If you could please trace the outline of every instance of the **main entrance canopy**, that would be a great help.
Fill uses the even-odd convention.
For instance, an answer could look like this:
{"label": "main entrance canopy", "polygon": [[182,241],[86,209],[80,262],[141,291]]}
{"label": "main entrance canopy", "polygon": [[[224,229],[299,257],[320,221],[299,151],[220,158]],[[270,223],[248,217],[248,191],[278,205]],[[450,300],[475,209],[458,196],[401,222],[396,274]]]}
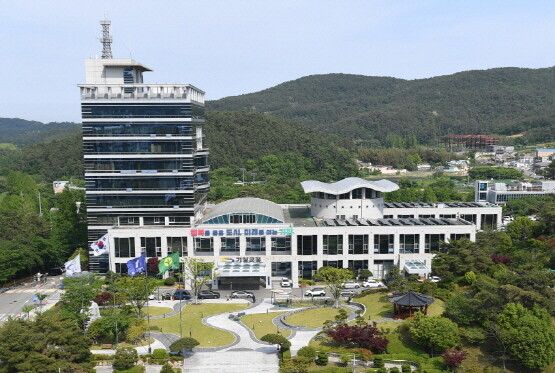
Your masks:
{"label": "main entrance canopy", "polygon": [[255,263],[233,262],[226,262],[224,263],[218,263],[218,273],[217,273],[219,277],[266,277],[266,265],[263,263]]}

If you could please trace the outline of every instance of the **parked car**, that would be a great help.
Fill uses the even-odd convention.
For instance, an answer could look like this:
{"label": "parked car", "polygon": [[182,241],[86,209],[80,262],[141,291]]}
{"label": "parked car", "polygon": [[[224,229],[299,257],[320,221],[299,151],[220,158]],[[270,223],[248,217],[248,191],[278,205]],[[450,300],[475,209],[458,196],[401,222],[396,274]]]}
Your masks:
{"label": "parked car", "polygon": [[441,281],[441,278],[437,276],[430,276],[429,279],[431,282],[437,282]]}
{"label": "parked car", "polygon": [[343,284],[343,286],[344,289],[356,289],[360,288],[360,284],[357,282],[353,281],[349,281]]}
{"label": "parked car", "polygon": [[253,298],[254,296],[255,295],[251,292],[243,291],[235,291],[231,293],[231,298]]}
{"label": "parked car", "polygon": [[306,297],[307,296],[326,296],[326,291],[325,289],[320,287],[315,287],[317,288],[309,289],[305,292]]}
{"label": "parked car", "polygon": [[172,294],[168,292],[164,293],[162,295],[162,300],[171,300]]}
{"label": "parked car", "polygon": [[289,279],[285,277],[283,279],[282,277],[281,283],[281,287],[292,287],[292,281]]}
{"label": "parked car", "polygon": [[341,292],[341,296],[350,297],[351,297],[357,294],[358,293],[354,290],[342,290]]}
{"label": "parked car", "polygon": [[220,298],[220,294],[221,293],[208,290],[201,290],[200,292],[199,290],[198,298],[201,299],[218,299]]}
{"label": "parked car", "polygon": [[368,279],[368,280],[363,282],[362,285],[363,287],[368,288],[385,288],[386,286],[383,282],[375,280],[376,279]]}
{"label": "parked car", "polygon": [[172,295],[172,297],[176,300],[189,300],[191,299],[191,295],[189,291],[187,290],[176,290]]}

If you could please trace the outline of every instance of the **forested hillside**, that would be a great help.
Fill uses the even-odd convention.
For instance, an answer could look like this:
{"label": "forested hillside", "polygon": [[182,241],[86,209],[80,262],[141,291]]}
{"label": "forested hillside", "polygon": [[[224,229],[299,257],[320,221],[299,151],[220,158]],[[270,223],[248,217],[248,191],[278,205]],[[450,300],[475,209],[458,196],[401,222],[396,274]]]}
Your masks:
{"label": "forested hillside", "polygon": [[78,133],[80,130],[80,124],[68,122],[59,123],[55,122],[46,124],[36,121],[32,121],[16,118],[0,118],[0,143],[10,143],[21,146],[51,141],[57,138],[66,136],[71,133]]}
{"label": "forested hillside", "polygon": [[490,70],[461,72],[451,75],[410,81],[386,77],[376,77],[342,74],[315,75],[301,78],[258,92],[207,102],[208,110],[224,111],[237,110],[266,113],[293,120],[313,128],[329,132],[373,146],[383,145],[388,134],[407,136],[415,135],[421,144],[436,144],[439,136],[446,134],[513,134],[527,132],[521,141],[543,141],[555,138],[555,68],[533,69],[511,68],[499,68]]}

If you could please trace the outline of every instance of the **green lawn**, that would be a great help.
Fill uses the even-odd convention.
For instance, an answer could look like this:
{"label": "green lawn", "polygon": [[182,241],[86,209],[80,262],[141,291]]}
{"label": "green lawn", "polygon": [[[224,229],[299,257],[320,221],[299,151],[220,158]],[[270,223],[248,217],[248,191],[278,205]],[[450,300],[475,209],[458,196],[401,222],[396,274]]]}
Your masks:
{"label": "green lawn", "polygon": [[310,328],[323,327],[324,322],[328,320],[335,320],[335,316],[339,313],[339,309],[328,307],[322,308],[315,308],[303,311],[297,312],[285,318],[286,322],[292,325],[304,326]]}
{"label": "green lawn", "polygon": [[364,304],[366,307],[366,312],[364,316],[366,320],[376,320],[387,317],[392,317],[393,313],[393,306],[387,299],[386,293],[379,292],[379,293],[370,294],[364,297],[352,299],[356,302]]}
{"label": "green lawn", "polygon": [[[270,313],[264,313],[252,314],[241,317],[241,321],[254,332],[255,336],[259,339],[263,336],[267,334],[275,334],[278,328],[272,323],[272,319],[279,315],[285,312],[272,312]],[[286,338],[290,337],[291,332],[286,330],[281,330],[280,328],[279,333]]]}
{"label": "green lawn", "polygon": [[[204,317],[225,312],[234,312],[245,308],[249,305],[245,303],[205,303],[197,305],[187,305],[182,311],[182,327],[183,337],[187,337],[191,336],[200,342],[200,347],[215,347],[228,345],[234,341],[234,336],[230,333],[204,325],[201,320]],[[151,330],[155,331],[180,335],[180,323],[178,314],[170,317],[150,320]]]}
{"label": "green lawn", "polygon": [[[157,307],[152,306],[148,307],[150,317],[151,316],[157,316],[166,314],[172,312],[170,311],[174,311],[170,308],[166,307]],[[147,310],[146,306],[145,309],[145,313],[146,315]]]}

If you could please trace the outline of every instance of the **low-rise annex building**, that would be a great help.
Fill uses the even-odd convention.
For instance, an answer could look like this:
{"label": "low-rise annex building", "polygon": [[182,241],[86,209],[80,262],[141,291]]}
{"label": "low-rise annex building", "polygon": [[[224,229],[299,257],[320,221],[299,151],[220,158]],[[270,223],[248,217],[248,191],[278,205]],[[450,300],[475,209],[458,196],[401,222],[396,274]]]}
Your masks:
{"label": "low-rise annex building", "polygon": [[109,230],[110,251],[110,269],[117,272],[126,272],[126,262],[144,252],[149,257],[164,257],[173,252],[180,251],[182,257],[194,257],[215,263],[216,275],[212,284],[213,289],[255,289],[261,287],[270,288],[284,277],[292,279],[294,287],[298,287],[300,278],[311,279],[318,268],[328,266],[358,270],[369,269],[376,278],[383,278],[395,264],[407,274],[416,274],[425,278],[431,271],[431,261],[441,242],[465,238],[475,240],[476,231],[487,224],[496,227],[501,220],[501,207],[486,203],[384,203],[382,194],[399,189],[397,185],[387,180],[371,181],[355,178],[348,178],[331,184],[311,180],[301,183],[304,191],[311,194],[311,205],[280,205],[258,198],[239,198],[209,206],[199,220],[191,227],[155,226],[116,226]]}

